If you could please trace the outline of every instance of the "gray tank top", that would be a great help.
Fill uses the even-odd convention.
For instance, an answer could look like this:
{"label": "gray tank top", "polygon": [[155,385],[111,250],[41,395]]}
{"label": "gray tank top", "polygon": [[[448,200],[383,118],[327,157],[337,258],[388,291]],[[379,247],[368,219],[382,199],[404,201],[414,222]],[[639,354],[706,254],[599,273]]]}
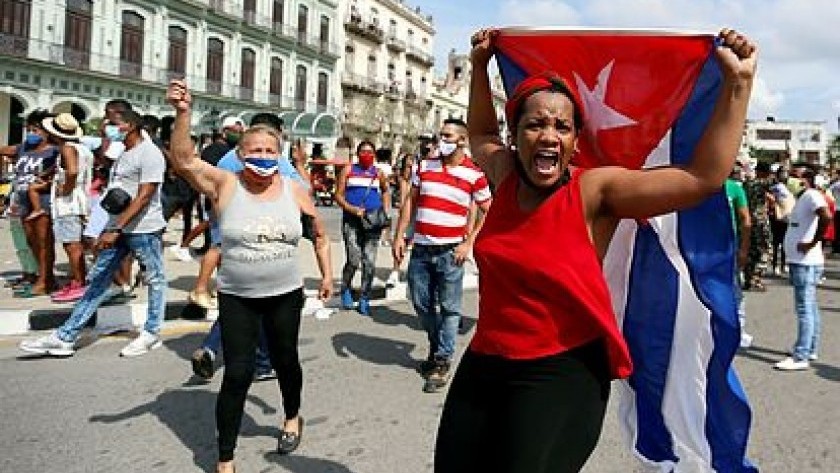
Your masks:
{"label": "gray tank top", "polygon": [[298,261],[297,244],[302,235],[301,213],[292,193],[292,188],[288,179],[282,178],[282,194],[277,200],[263,201],[258,200],[245,190],[237,178],[234,194],[219,218],[222,237],[221,250],[222,257],[217,277],[220,292],[243,297],[268,297],[288,293],[303,286]]}

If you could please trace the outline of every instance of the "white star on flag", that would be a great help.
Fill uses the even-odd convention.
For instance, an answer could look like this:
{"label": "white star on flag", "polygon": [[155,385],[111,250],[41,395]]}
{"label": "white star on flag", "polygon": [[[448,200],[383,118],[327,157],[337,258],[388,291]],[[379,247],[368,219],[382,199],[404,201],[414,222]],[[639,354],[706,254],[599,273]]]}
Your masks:
{"label": "white star on flag", "polygon": [[613,60],[600,71],[594,89],[590,90],[586,84],[576,72],[574,74],[577,88],[585,109],[586,127],[594,136],[598,131],[628,126],[637,124],[637,122],[612,108],[605,103],[605,97],[609,79],[615,61]]}

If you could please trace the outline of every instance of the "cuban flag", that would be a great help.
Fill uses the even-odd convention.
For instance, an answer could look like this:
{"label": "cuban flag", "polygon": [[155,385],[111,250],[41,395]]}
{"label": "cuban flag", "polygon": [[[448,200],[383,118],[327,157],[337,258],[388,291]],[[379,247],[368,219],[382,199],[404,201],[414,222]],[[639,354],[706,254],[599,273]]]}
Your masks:
{"label": "cuban flag", "polygon": [[[723,472],[749,473],[758,471],[745,457],[751,419],[749,403],[731,364],[741,339],[734,290],[734,233],[727,201],[722,191],[695,208],[649,219],[645,222],[621,221],[603,264],[618,322],[630,349],[634,367],[633,375],[617,384],[620,422],[627,440],[644,471],[668,473]],[[710,118],[721,84],[721,74],[715,54],[715,35],[666,31],[639,31],[504,29],[496,39],[496,58],[508,96],[524,77],[550,70],[564,77],[581,101],[586,119],[574,165],[585,167],[616,165],[634,169],[687,164]]]}

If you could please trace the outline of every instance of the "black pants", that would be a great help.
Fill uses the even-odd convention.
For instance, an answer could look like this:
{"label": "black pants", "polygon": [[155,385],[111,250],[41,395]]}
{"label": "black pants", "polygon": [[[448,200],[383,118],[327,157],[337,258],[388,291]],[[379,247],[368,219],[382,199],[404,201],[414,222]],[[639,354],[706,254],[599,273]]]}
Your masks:
{"label": "black pants", "polygon": [[282,295],[264,298],[245,298],[223,293],[219,293],[219,318],[225,362],[224,375],[216,406],[216,417],[218,436],[219,462],[232,460],[241,423],[246,396],[254,376],[256,347],[258,343],[260,324],[264,330],[272,366],[277,374],[286,418],[297,417],[301,402],[302,372],[298,355],[298,340],[301,312],[304,300],[302,288]]}
{"label": "black pants", "polygon": [[578,472],[593,451],[600,434],[610,388],[604,345],[599,340],[561,354],[533,360],[513,360],[466,351],[461,361],[446,400],[437,436],[434,472],[439,473],[497,472],[502,473],[555,473]]}
{"label": "black pants", "polygon": [[787,230],[788,223],[786,221],[771,219],[772,248],[771,255],[771,272],[777,268],[780,270],[785,267],[784,238]]}

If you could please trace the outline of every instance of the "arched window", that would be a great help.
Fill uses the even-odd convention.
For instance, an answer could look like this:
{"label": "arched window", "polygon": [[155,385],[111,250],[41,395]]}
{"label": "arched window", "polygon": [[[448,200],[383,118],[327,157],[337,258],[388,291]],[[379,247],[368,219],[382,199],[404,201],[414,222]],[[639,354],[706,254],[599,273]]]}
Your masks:
{"label": "arched window", "polygon": [[306,67],[302,65],[298,65],[296,69],[295,98],[295,105],[298,110],[302,110],[305,108],[307,79],[307,71]]}
{"label": "arched window", "polygon": [[179,26],[169,26],[168,31],[169,46],[168,53],[168,71],[172,74],[185,74],[186,69],[187,47],[187,30]]}
{"label": "arched window", "polygon": [[326,109],[328,98],[328,77],[326,73],[320,72],[318,75],[317,103],[319,111],[323,111]]}
{"label": "arched window", "polygon": [[308,7],[304,5],[299,5],[298,12],[298,38],[299,42],[305,43],[307,39],[308,33]]}
{"label": "arched window", "polygon": [[254,50],[249,48],[243,48],[241,56],[240,81],[241,90],[240,99],[252,100],[255,81],[255,73],[256,55]]}
{"label": "arched window", "polygon": [[206,74],[207,84],[207,92],[216,93],[221,93],[221,84],[223,72],[224,56],[224,44],[219,38],[208,38],[207,55],[207,70]]}
{"label": "arched window", "polygon": [[279,58],[275,57],[271,59],[269,86],[269,91],[271,98],[271,104],[278,105],[282,104],[283,88],[283,61]]}
{"label": "arched window", "polygon": [[250,24],[254,24],[256,19],[256,8],[257,0],[244,0],[243,5],[243,15],[246,22]]}
{"label": "arched window", "polygon": [[142,76],[142,69],[144,38],[144,25],[145,21],[143,17],[134,11],[123,11],[122,18],[120,56],[121,64],[120,71],[122,75],[138,78]]}
{"label": "arched window", "polygon": [[329,45],[330,37],[330,20],[328,16],[322,15],[320,21],[320,30],[319,35],[320,43],[322,51],[327,50]]}
{"label": "arched window", "polygon": [[68,0],[66,10],[65,21],[64,54],[64,63],[68,66],[79,69],[88,69],[90,52],[92,17],[92,0]]}
{"label": "arched window", "polygon": [[273,0],[272,20],[273,22],[274,30],[281,33],[283,32],[284,14],[284,0]]}

